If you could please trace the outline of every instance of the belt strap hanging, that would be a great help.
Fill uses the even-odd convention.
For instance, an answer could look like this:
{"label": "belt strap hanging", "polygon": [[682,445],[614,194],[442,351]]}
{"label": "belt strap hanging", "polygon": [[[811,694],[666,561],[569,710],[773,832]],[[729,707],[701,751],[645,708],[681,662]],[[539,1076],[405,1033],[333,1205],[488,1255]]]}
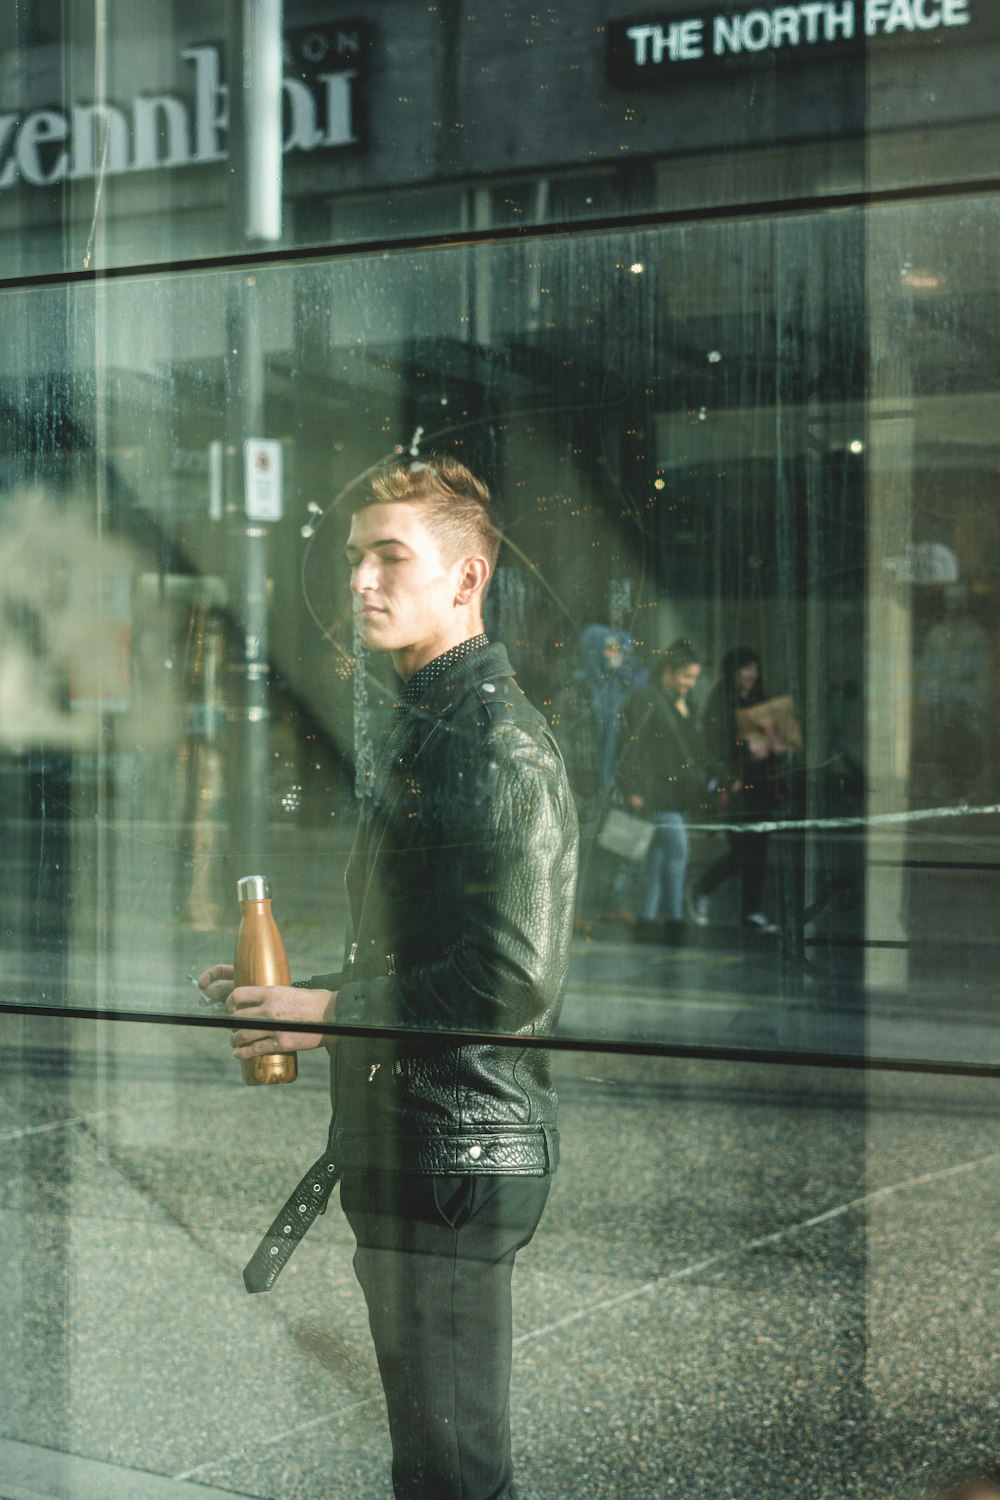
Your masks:
{"label": "belt strap hanging", "polygon": [[331,1155],[327,1152],[318,1159],[303,1177],[275,1219],[244,1269],[243,1276],[247,1292],[252,1293],[268,1291],[290,1258],[293,1251],[319,1213],[325,1210],[328,1200],[341,1175]]}

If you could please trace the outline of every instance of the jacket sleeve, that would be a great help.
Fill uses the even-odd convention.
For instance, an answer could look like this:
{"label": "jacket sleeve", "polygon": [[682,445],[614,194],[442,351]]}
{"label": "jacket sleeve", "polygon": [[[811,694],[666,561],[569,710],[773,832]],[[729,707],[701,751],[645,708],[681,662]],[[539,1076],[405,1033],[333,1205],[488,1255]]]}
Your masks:
{"label": "jacket sleeve", "polygon": [[443,828],[442,843],[453,863],[448,887],[461,902],[461,938],[433,960],[394,975],[346,983],[337,995],[336,1021],[421,1028],[511,1032],[530,1030],[559,1000],[565,980],[576,872],[576,818],[558,751],[513,728],[491,746],[489,771],[477,785],[477,796],[460,806]]}
{"label": "jacket sleeve", "polygon": [[648,791],[646,762],[648,750],[643,737],[647,733],[650,710],[645,694],[641,690],[626,706],[624,711],[620,749],[616,774],[616,786],[622,797],[639,796],[645,798]]}

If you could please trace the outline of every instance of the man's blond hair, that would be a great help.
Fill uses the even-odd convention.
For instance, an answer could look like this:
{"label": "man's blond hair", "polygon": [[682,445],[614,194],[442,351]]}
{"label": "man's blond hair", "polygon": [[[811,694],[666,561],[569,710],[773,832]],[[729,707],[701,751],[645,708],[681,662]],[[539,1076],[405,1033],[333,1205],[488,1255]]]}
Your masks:
{"label": "man's blond hair", "polygon": [[423,459],[395,463],[375,471],[367,480],[367,490],[351,497],[351,508],[356,512],[373,504],[405,503],[419,505],[447,561],[479,555],[487,560],[492,576],[499,551],[501,536],[491,517],[492,499],[489,489],[460,461],[450,456],[433,454]]}

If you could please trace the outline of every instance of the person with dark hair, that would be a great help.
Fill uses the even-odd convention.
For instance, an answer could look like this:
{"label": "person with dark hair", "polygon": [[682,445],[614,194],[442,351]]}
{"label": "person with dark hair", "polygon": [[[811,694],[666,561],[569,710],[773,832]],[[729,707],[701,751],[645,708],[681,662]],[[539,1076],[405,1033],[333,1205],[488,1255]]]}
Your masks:
{"label": "person with dark hair", "polygon": [[655,824],[655,832],[640,870],[636,896],[637,940],[681,944],[684,936],[684,894],[690,848],[684,815],[697,810],[704,784],[701,748],[688,698],[701,672],[699,655],[688,640],[678,640],[666,649],[659,661],[658,680],[637,692],[626,707],[622,754],[618,770],[618,785],[627,808]]}
{"label": "person with dark hair", "polygon": [[[738,711],[763,702],[766,698],[759,655],[749,647],[736,647],[723,657],[720,678],[706,705],[702,726],[706,760],[718,765],[722,784],[728,788],[728,813],[731,823],[765,821],[773,816],[775,796],[775,755],[779,747],[771,735],[744,731],[738,721]],[[738,875],[741,883],[741,913],[744,928],[765,935],[776,935],[778,927],[762,910],[768,833],[732,828],[727,831],[728,851],[701,873],[690,892],[689,909],[692,920],[701,927],[709,924],[709,897],[725,881]]]}
{"label": "person with dark hair", "polygon": [[[536,1232],[558,1159],[557,1103],[545,1048],[527,1045],[555,1027],[567,979],[577,860],[576,815],[560,753],[544,719],[518,688],[505,648],[486,640],[481,607],[499,546],[486,487],[455,459],[434,458],[381,470],[354,497],[346,553],[354,608],[368,649],[388,651],[400,682],[393,721],[386,726],[346,873],[349,913],[343,970],[289,986],[233,988],[232,966],[219,964],[201,976],[201,989],[232,1012],[236,1057],[330,1046],[332,1113],[327,1149],[284,1205],[244,1273],[249,1291],[268,1290],[303,1232],[341,1178],[341,1204],[357,1240],[354,1267],[365,1297],[388,1413],[396,1500],[513,1500],[509,1387],[512,1363],[511,1279],[515,1256]],[[286,1029],[287,1021],[387,1028],[387,1034],[352,1037]],[[525,1037],[525,1045],[502,1046],[489,1037]]]}

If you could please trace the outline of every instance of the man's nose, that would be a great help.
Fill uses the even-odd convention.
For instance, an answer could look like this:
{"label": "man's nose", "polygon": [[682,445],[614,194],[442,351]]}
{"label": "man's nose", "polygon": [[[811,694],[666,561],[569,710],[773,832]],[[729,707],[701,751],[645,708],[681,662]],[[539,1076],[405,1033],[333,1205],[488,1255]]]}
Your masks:
{"label": "man's nose", "polygon": [[350,585],[352,591],[357,594],[362,594],[372,588],[375,583],[375,571],[368,563],[361,561],[352,569]]}

